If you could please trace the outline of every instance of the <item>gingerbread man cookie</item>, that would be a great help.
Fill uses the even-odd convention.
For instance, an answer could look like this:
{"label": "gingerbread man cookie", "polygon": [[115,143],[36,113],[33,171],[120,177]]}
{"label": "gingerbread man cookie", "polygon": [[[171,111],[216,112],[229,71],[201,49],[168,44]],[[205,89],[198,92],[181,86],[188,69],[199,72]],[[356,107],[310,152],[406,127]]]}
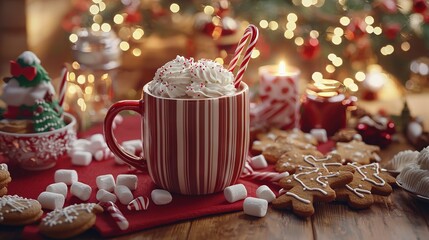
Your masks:
{"label": "gingerbread man cookie", "polygon": [[353,179],[353,174],[350,172],[345,172],[341,171],[337,172],[329,172],[321,168],[316,168],[307,172],[303,172],[289,176],[280,180],[279,185],[288,191],[272,201],[272,207],[280,209],[291,209],[297,215],[303,217],[308,217],[314,214],[315,210],[313,204],[315,202],[329,202],[335,200],[336,196],[335,191],[331,188],[337,188],[343,186],[348,183]]}
{"label": "gingerbread man cookie", "polygon": [[25,198],[15,195],[6,195],[0,198],[0,224],[3,225],[15,226],[24,225],[35,222],[42,216],[43,212],[41,209],[41,206],[39,202],[33,199],[29,199]]}
{"label": "gingerbread man cookie", "polygon": [[96,214],[103,212],[103,208],[97,204],[93,203],[83,203],[69,206],[65,208],[55,210],[47,214],[42,220],[39,226],[40,232],[46,236],[53,238],[61,239],[68,238],[75,236],[87,230],[92,227],[95,223],[96,219]]}
{"label": "gingerbread man cookie", "polygon": [[363,165],[368,164],[375,161],[380,161],[380,158],[377,153],[380,151],[380,148],[377,146],[367,144],[361,141],[354,140],[348,143],[337,142],[336,149],[333,153],[337,153],[342,156],[343,160],[346,162],[355,162]]}
{"label": "gingerbread man cookie", "polygon": [[346,201],[351,208],[361,209],[370,207],[374,202],[373,194],[387,196],[393,191],[391,185],[395,184],[396,181],[394,177],[393,177],[382,169],[380,167],[378,163],[374,163],[366,165],[347,164],[355,169],[352,181],[343,187],[335,189],[337,196],[337,201]]}
{"label": "gingerbread man cookie", "polygon": [[0,197],[6,195],[7,193],[7,186],[11,181],[10,172],[9,174],[8,168],[6,164],[2,163],[1,165],[0,163]]}

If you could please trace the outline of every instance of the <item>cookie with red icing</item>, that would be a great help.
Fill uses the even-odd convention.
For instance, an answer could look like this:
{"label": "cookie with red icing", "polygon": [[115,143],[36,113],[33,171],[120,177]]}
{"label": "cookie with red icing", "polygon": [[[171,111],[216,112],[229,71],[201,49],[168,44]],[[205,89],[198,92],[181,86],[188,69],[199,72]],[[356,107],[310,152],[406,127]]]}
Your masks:
{"label": "cookie with red icing", "polygon": [[336,194],[333,188],[338,188],[352,181],[354,175],[350,172],[345,171],[331,172],[327,171],[323,168],[314,168],[311,170],[302,172],[286,177],[279,181],[279,184],[286,192],[272,201],[272,207],[279,209],[290,209],[297,215],[303,217],[308,217],[314,214],[315,211],[314,206],[314,202],[330,202],[335,200]]}
{"label": "cookie with red icing", "polygon": [[380,167],[378,163],[374,163],[365,165],[359,165],[355,163],[347,165],[354,168],[353,180],[351,182],[340,188],[336,188],[335,191],[337,195],[337,201],[343,201],[347,202],[350,207],[357,209],[362,209],[370,207],[374,203],[374,199],[373,195],[389,196],[393,190],[391,185],[395,185],[396,179]]}

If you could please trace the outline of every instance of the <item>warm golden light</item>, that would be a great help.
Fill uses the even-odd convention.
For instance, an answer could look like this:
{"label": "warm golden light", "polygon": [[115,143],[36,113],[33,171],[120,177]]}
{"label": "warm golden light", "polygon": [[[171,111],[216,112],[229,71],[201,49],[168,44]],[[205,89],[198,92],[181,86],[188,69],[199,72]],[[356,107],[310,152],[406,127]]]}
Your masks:
{"label": "warm golden light", "polygon": [[124,17],[120,14],[116,14],[114,17],[113,22],[114,20],[114,23],[118,24],[122,24],[124,21]]}
{"label": "warm golden light", "polygon": [[284,60],[280,61],[280,62],[278,66],[278,74],[281,76],[286,76],[286,64]]}
{"label": "warm golden light", "polygon": [[174,13],[176,13],[180,11],[180,6],[176,3],[174,3],[170,5],[170,11]]}

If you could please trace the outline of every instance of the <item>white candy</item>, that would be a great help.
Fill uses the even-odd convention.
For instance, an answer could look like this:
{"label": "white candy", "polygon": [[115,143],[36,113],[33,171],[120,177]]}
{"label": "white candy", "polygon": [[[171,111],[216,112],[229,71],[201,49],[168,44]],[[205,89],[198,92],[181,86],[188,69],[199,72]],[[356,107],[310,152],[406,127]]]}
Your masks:
{"label": "white candy", "polygon": [[116,179],[116,185],[122,185],[126,186],[131,190],[136,190],[137,186],[137,176],[132,174],[119,174]]}
{"label": "white candy", "polygon": [[55,174],[54,178],[56,183],[60,182],[64,182],[65,184],[70,185],[74,182],[77,182],[78,180],[78,175],[76,171],[74,170],[64,169],[60,169],[56,171]]}
{"label": "white candy", "polygon": [[113,156],[113,154],[111,152],[109,148],[107,148],[99,150],[94,153],[94,158],[96,161],[100,161],[105,160]]}
{"label": "white candy", "polygon": [[92,188],[88,185],[80,182],[75,182],[71,185],[71,189],[70,190],[72,195],[77,197],[81,200],[83,201],[87,201],[90,197],[92,192]]}
{"label": "white candy", "polygon": [[242,184],[237,184],[228,187],[224,189],[224,195],[227,201],[231,203],[241,200],[247,197],[247,191],[244,185]]}
{"label": "white candy", "polygon": [[96,184],[99,190],[100,189],[104,189],[110,192],[111,192],[114,190],[115,186],[115,182],[114,178],[112,174],[108,174],[104,175],[101,175],[96,178]]}
{"label": "white candy", "polygon": [[423,129],[422,125],[417,122],[413,121],[414,122],[410,122],[407,127],[406,134],[409,139],[414,142],[415,141],[416,141],[419,136],[422,135],[423,131]]}
{"label": "white candy", "polygon": [[88,152],[89,151],[93,154],[100,150],[108,148],[107,147],[107,145],[102,134],[95,134],[90,137],[90,142],[91,142],[88,148]]}
{"label": "white candy", "polygon": [[117,199],[116,195],[103,189],[99,189],[101,190],[98,190],[96,195],[96,199],[101,202],[107,202],[111,201],[111,202],[115,203]]}
{"label": "white candy", "polygon": [[84,166],[88,166],[92,161],[92,155],[90,152],[82,151],[78,151],[71,153],[71,161],[73,165]]}
{"label": "white candy", "polygon": [[57,182],[59,183],[54,183],[47,186],[46,189],[47,192],[51,192],[61,194],[66,198],[67,196],[68,187],[67,186],[64,182]]}
{"label": "white candy", "polygon": [[129,153],[135,155],[136,151],[136,148],[130,145],[127,145],[123,146],[124,150]]}
{"label": "white candy", "polygon": [[123,121],[123,117],[120,115],[116,115],[114,119],[114,123],[119,124],[121,124]]}
{"label": "white candy", "polygon": [[268,202],[270,202],[276,199],[276,195],[273,192],[268,186],[264,185],[263,185],[259,187],[258,188],[256,191],[256,197],[261,199],[265,199]]}
{"label": "white candy", "polygon": [[82,149],[86,149],[84,150],[88,149],[89,145],[91,144],[89,140],[85,139],[79,139],[75,140],[72,144],[72,148],[74,149],[77,148]]}
{"label": "white candy", "polygon": [[151,192],[151,198],[154,203],[154,204],[159,205],[165,205],[171,202],[172,200],[172,196],[168,191],[161,189],[156,189]]}
{"label": "white candy", "polygon": [[244,200],[243,205],[243,210],[245,214],[258,217],[263,217],[265,216],[267,212],[268,204],[267,200],[263,199],[256,198],[252,197],[248,197]]}
{"label": "white candy", "polygon": [[128,205],[134,198],[132,193],[129,188],[123,185],[119,185],[115,187],[114,190],[115,195],[116,195],[121,203],[121,204],[126,205]]}
{"label": "white candy", "polygon": [[260,155],[255,156],[251,158],[250,165],[255,169],[260,169],[265,168],[269,165],[268,164],[264,156],[265,155],[260,154]]}
{"label": "white candy", "polygon": [[58,209],[62,209],[64,205],[65,201],[65,199],[63,195],[58,193],[48,192],[42,192],[38,197],[37,201],[41,204],[42,208],[52,210]]}
{"label": "white candy", "polygon": [[125,148],[127,146],[131,146],[137,151],[142,151],[143,145],[142,140],[138,139],[134,140],[124,141],[121,145]]}
{"label": "white candy", "polygon": [[325,129],[311,129],[311,131],[310,132],[313,137],[317,139],[317,141],[322,143],[327,142],[328,138],[327,137],[327,133]]}

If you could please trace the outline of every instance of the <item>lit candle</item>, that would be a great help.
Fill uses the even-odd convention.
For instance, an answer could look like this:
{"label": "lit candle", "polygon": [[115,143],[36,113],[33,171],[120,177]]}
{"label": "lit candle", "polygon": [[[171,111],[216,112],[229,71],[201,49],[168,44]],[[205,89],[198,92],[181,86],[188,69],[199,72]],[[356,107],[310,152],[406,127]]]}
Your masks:
{"label": "lit candle", "polygon": [[291,129],[299,126],[298,116],[299,110],[299,103],[298,86],[300,71],[298,68],[286,65],[284,60],[277,65],[271,65],[263,66],[259,68],[260,81],[259,86],[259,94],[261,99],[261,103],[258,110],[256,119],[262,122],[266,125],[277,127],[284,129]]}
{"label": "lit candle", "polygon": [[353,96],[349,97],[343,94],[344,87],[339,81],[328,79],[322,79],[308,85],[302,100],[301,107],[301,115],[300,124],[303,131],[308,132],[315,128],[322,128],[327,131],[328,135],[332,135],[339,130],[346,127],[347,119],[347,110],[355,105],[357,98]]}

